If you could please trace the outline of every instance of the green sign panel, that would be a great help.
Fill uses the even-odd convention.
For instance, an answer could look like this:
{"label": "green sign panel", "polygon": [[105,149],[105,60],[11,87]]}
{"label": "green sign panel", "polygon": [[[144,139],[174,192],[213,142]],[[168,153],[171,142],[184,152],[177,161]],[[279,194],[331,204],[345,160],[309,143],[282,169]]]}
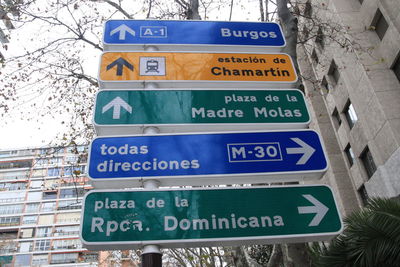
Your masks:
{"label": "green sign panel", "polygon": [[122,190],[116,191],[95,190],[88,193],[84,200],[84,207],[82,211],[81,238],[85,248],[96,250],[123,249],[139,248],[144,245],[157,244],[163,247],[184,247],[255,244],[267,243],[302,242],[326,240],[338,234],[342,228],[341,221],[331,188],[322,186],[292,186],[247,188],[158,190],[152,191],[141,190],[129,191]]}
{"label": "green sign panel", "polygon": [[97,94],[95,108],[94,123],[98,134],[124,134],[141,133],[141,126],[155,126],[169,131],[178,130],[193,131],[255,129],[270,129],[305,128],[311,120],[301,91],[290,89],[280,90],[102,90]]}

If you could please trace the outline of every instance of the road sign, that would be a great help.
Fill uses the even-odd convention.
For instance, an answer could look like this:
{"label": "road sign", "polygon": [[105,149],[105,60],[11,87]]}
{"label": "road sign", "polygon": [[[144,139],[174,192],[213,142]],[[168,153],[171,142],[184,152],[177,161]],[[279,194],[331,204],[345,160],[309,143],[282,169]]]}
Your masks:
{"label": "road sign", "polygon": [[334,197],[331,190],[328,186],[299,186],[240,188],[156,190],[110,191],[95,190],[88,193],[84,198],[80,234],[83,245],[91,250],[130,249],[136,249],[149,244],[157,244],[164,248],[180,247],[219,246],[266,244],[292,242],[306,242],[327,240],[340,233],[342,229],[342,223]]}
{"label": "road sign", "polygon": [[191,88],[195,87],[199,88],[220,87],[236,88],[240,86],[248,86],[261,88],[270,87],[288,88],[292,86],[297,79],[292,60],[287,54],[271,54],[207,53],[169,52],[107,52],[102,54],[99,75],[100,89],[121,89],[142,88],[149,82],[155,83],[161,88]]}
{"label": "road sign", "polygon": [[319,135],[311,130],[299,130],[295,131],[247,132],[189,134],[178,134],[160,135],[99,137],[94,139],[90,146],[88,165],[88,174],[96,188],[118,188],[140,186],[143,181],[157,179],[164,185],[195,185],[245,183],[258,183],[276,181],[295,181],[320,178],[327,168],[327,162]]}
{"label": "road sign", "polygon": [[95,106],[94,123],[97,135],[114,135],[142,133],[143,128],[149,126],[156,126],[163,132],[185,132],[219,130],[231,130],[286,129],[307,128],[310,118],[302,92],[298,90],[102,90],[97,93]]}
{"label": "road sign", "polygon": [[197,21],[149,20],[110,20],[105,23],[103,39],[105,51],[130,51],[133,49],[142,49],[148,46],[154,46],[166,51],[235,51],[258,52],[274,51],[279,52],[285,45],[285,41],[279,24],[268,22],[233,22],[211,21]]}

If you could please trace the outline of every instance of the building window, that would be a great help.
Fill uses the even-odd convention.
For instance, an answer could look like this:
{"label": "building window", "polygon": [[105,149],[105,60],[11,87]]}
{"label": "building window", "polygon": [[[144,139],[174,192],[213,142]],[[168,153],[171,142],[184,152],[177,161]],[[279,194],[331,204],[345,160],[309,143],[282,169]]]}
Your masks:
{"label": "building window", "polygon": [[[18,230],[2,230],[0,233],[0,238],[1,242],[7,239],[17,239],[18,237]],[[0,243],[2,246],[3,244],[4,243]],[[22,229],[21,230],[22,232]]]}
{"label": "building window", "polygon": [[34,169],[32,172],[32,173],[31,177],[34,178],[38,177],[42,177],[46,176],[46,169]]}
{"label": "building window", "polygon": [[364,185],[363,185],[358,189],[358,193],[361,199],[364,206],[367,205],[369,198],[369,197]]}
{"label": "building window", "polygon": [[333,122],[334,121],[335,128],[338,129],[340,126],[342,122],[341,117],[340,119],[340,115],[336,107],[335,106],[334,112],[333,110],[332,117],[334,118]]}
{"label": "building window", "polygon": [[52,214],[48,215],[40,215],[38,223],[40,225],[52,225],[54,221],[54,215]]}
{"label": "building window", "polygon": [[60,170],[62,169],[58,168],[52,168],[48,169],[48,176],[59,176],[60,174]]}
{"label": "building window", "polygon": [[80,248],[81,246],[81,244],[79,240],[77,239],[66,239],[62,240],[57,240],[53,241],[53,249],[73,249]]}
{"label": "building window", "polygon": [[36,215],[33,215],[29,216],[24,216],[23,218],[23,222],[21,223],[26,224],[36,224],[38,219],[38,216]]}
{"label": "building window", "polygon": [[42,198],[42,192],[28,192],[27,201],[40,201]]}
{"label": "building window", "polygon": [[61,254],[52,254],[51,259],[51,264],[57,264],[76,263],[78,260],[78,253],[65,253]]}
{"label": "building window", "polygon": [[39,266],[48,265],[48,254],[41,254],[39,255],[33,255],[32,260],[32,266]]}
{"label": "building window", "polygon": [[30,160],[21,161],[23,160],[19,161],[7,162],[0,162],[0,169],[15,168],[31,168],[32,166],[32,161]]}
{"label": "building window", "polygon": [[42,187],[43,183],[43,181],[41,180],[37,180],[35,181],[30,181],[30,188],[35,189],[40,189]]}
{"label": "building window", "polygon": [[20,218],[19,216],[17,217],[0,217],[0,227],[2,227],[18,225],[20,224]]}
{"label": "building window", "polygon": [[66,226],[56,227],[55,233],[54,236],[67,236],[78,235],[79,233],[79,226],[77,225],[75,226]]}
{"label": "building window", "polygon": [[22,213],[23,205],[21,204],[16,204],[14,205],[4,205],[0,206],[0,215],[11,214],[13,214]]}
{"label": "building window", "polygon": [[45,200],[52,199],[56,199],[57,197],[57,191],[45,191],[47,192],[43,192],[43,199]]}
{"label": "building window", "polygon": [[56,223],[79,223],[80,221],[80,213],[78,212],[74,213],[61,213],[57,215]]}
{"label": "building window", "polygon": [[329,68],[328,73],[328,77],[329,75],[331,82],[332,80],[335,86],[339,81],[340,75],[338,68],[334,60],[332,60],[332,61]]}
{"label": "building window", "polygon": [[31,256],[30,254],[25,254],[27,255],[16,255],[15,260],[15,266],[30,266]]}
{"label": "building window", "polygon": [[60,201],[58,206],[57,210],[68,210],[77,209],[81,209],[82,202],[77,202],[77,200],[66,200],[64,201]]}
{"label": "building window", "polygon": [[362,162],[367,174],[368,178],[371,178],[372,176],[375,172],[377,168],[372,156],[372,155],[368,147],[368,145],[364,150],[360,156],[361,162]]}
{"label": "building window", "polygon": [[398,80],[400,81],[400,51],[399,54],[398,53],[397,58],[395,62],[392,67],[392,69]]}
{"label": "building window", "polygon": [[39,210],[40,203],[30,203],[32,204],[27,204],[26,207],[26,211],[24,212],[28,213],[32,213],[40,211]]}
{"label": "building window", "polygon": [[51,236],[51,229],[53,228],[49,227],[39,227],[41,228],[37,228],[36,233],[36,237],[47,237]]}
{"label": "building window", "polygon": [[35,250],[38,251],[46,251],[50,249],[50,240],[38,240],[36,241],[35,242]]}
{"label": "building window", "polygon": [[35,228],[23,228],[25,229],[21,229],[21,238],[31,238],[33,237],[34,229]]}
{"label": "building window", "polygon": [[65,198],[69,198],[82,197],[85,193],[86,192],[84,188],[76,188],[72,189],[61,189],[60,194],[60,199]]}
{"label": "building window", "polygon": [[67,166],[65,167],[64,168],[64,176],[80,175],[80,174],[84,173],[84,166]]}
{"label": "building window", "polygon": [[19,252],[28,252],[32,251],[33,246],[33,242],[29,241],[30,242],[20,242],[19,247]]}
{"label": "building window", "polygon": [[23,190],[27,188],[27,183],[25,182],[13,182],[11,183],[1,183],[0,186],[0,191],[8,191]]}
{"label": "building window", "polygon": [[354,107],[350,101],[348,101],[343,112],[345,115],[349,125],[350,129],[352,129],[354,125],[358,120],[358,118],[355,111]]}
{"label": "building window", "polygon": [[345,153],[347,157],[350,167],[354,164],[355,158],[353,151],[350,145],[351,144],[348,144],[345,149]]}
{"label": "building window", "polygon": [[324,41],[324,37],[323,32],[321,28],[319,28],[316,35],[315,42],[323,49],[325,44]]}
{"label": "building window", "polygon": [[48,212],[53,211],[55,210],[56,202],[44,202],[46,203],[42,203],[41,211],[44,212]]}
{"label": "building window", "polygon": [[376,12],[371,25],[375,30],[375,31],[380,39],[382,40],[388,28],[388,24],[386,20],[379,9],[377,9],[377,12]]}

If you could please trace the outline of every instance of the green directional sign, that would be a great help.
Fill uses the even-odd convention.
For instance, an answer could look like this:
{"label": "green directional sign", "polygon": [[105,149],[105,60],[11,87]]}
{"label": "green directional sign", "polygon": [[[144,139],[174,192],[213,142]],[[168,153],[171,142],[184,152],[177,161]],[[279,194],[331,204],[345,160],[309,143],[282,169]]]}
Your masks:
{"label": "green directional sign", "polygon": [[142,127],[149,126],[154,126],[171,131],[177,130],[194,131],[223,130],[252,129],[271,129],[304,128],[308,125],[310,118],[302,92],[298,90],[288,89],[280,90],[102,90],[97,94],[95,106],[94,124],[98,134],[124,134],[141,133]]}
{"label": "green directional sign", "polygon": [[94,190],[85,195],[80,235],[84,246],[92,250],[127,249],[139,248],[144,245],[157,244],[163,247],[184,247],[257,244],[266,243],[305,242],[327,240],[342,231],[342,222],[331,190],[328,186],[319,185],[317,186],[289,186],[279,187],[196,189],[158,190],[152,191],[140,190],[128,191],[124,190],[114,191]]}

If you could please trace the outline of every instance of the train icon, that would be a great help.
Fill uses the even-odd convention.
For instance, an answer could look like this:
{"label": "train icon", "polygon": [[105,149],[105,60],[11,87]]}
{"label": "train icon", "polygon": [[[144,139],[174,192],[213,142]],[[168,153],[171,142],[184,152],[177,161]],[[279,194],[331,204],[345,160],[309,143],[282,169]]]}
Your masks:
{"label": "train icon", "polygon": [[157,72],[157,73],[159,72],[158,67],[159,69],[159,62],[155,60],[150,60],[146,62],[146,73],[151,72]]}
{"label": "train icon", "polygon": [[139,75],[144,76],[165,76],[166,74],[166,58],[164,57],[140,57],[139,64],[139,68],[140,70]]}

